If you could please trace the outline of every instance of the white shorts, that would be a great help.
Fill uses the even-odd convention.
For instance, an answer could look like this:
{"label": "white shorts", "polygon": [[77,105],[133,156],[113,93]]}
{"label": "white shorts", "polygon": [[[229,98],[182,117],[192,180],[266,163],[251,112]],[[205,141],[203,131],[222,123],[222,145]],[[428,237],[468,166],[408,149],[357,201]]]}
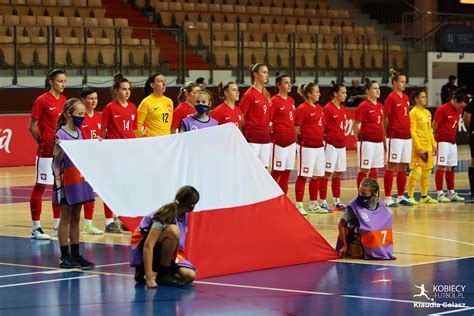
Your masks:
{"label": "white shorts", "polygon": [[410,163],[411,161],[412,143],[412,139],[387,138],[386,143],[387,147],[387,161],[393,163]]}
{"label": "white shorts", "polygon": [[457,145],[455,144],[450,143],[446,142],[438,142],[437,145],[437,153],[435,159],[436,165],[445,166],[457,166],[458,162]]}
{"label": "white shorts", "polygon": [[298,176],[310,177],[315,176],[324,176],[325,172],[325,158],[324,147],[316,148],[301,147],[300,145],[297,145],[297,153],[299,161],[298,166]]}
{"label": "white shorts", "polygon": [[358,164],[361,169],[382,168],[384,167],[384,149],[383,142],[375,143],[373,142],[364,141],[360,142],[357,142]]}
{"label": "white shorts", "polygon": [[341,148],[337,148],[330,144],[326,144],[325,149],[325,171],[329,173],[338,172],[342,172],[346,171],[346,147]]}
{"label": "white shorts", "polygon": [[53,158],[51,157],[38,157],[37,155],[36,160],[36,183],[39,184],[49,185],[53,185],[53,181],[54,179],[52,169],[52,164]]}
{"label": "white shorts", "polygon": [[257,157],[262,163],[265,167],[269,167],[271,144],[272,143],[263,144],[249,143],[250,146],[252,150],[257,156]]}
{"label": "white shorts", "polygon": [[276,144],[272,144],[271,158],[272,164],[272,169],[277,171],[292,170],[294,169],[296,153],[296,142],[286,147],[282,147]]}

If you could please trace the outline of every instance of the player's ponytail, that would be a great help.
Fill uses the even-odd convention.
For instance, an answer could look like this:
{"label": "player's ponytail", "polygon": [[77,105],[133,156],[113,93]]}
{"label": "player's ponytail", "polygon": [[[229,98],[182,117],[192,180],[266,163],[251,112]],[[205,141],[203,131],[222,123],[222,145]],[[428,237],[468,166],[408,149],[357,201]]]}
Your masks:
{"label": "player's ponytail", "polygon": [[174,220],[177,216],[180,208],[185,210],[187,212],[192,211],[196,203],[199,201],[200,197],[199,193],[194,187],[190,186],[182,186],[178,191],[173,202],[163,205],[156,213],[153,219],[159,221],[164,224],[172,224]]}
{"label": "player's ponytail", "polygon": [[336,83],[335,81],[331,81],[331,82],[333,93],[339,93],[340,89],[346,86],[342,83]]}
{"label": "player's ponytail", "polygon": [[308,94],[310,94],[317,85],[318,84],[312,83],[308,83],[306,84],[301,84],[299,85],[297,90],[298,94],[304,98],[306,100],[308,100]]}
{"label": "player's ponytail", "polygon": [[151,74],[146,81],[144,87],[144,98],[148,97],[153,92],[153,88],[151,86],[152,83],[154,83],[156,77],[162,75],[161,73],[153,73],[155,74]]}
{"label": "player's ponytail", "polygon": [[198,84],[195,82],[189,82],[180,88],[178,96],[178,102],[184,102],[186,99],[186,95],[187,93],[191,93],[196,86],[197,88]]}
{"label": "player's ponytail", "polygon": [[406,76],[402,73],[397,71],[393,68],[389,69],[389,75],[391,79],[392,84],[393,86],[394,82],[398,81],[400,77],[404,77]]}

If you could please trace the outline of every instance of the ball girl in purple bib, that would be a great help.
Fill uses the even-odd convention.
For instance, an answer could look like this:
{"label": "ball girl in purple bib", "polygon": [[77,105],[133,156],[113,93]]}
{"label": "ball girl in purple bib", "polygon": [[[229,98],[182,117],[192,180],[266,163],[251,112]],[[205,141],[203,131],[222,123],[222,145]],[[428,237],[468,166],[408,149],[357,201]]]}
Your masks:
{"label": "ball girl in purple bib", "polygon": [[196,112],[196,114],[189,116],[185,118],[181,121],[181,127],[180,132],[185,132],[204,128],[211,127],[219,125],[218,121],[208,115],[212,104],[212,100],[211,96],[209,92],[205,90],[197,90],[194,95],[194,101]]}

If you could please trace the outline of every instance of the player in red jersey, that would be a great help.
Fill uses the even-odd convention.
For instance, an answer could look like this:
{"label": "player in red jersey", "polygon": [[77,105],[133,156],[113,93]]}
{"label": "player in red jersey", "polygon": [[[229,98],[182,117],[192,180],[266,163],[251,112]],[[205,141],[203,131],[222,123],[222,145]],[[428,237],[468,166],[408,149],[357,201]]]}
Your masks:
{"label": "player in red jersey", "polygon": [[320,183],[320,189],[321,207],[328,210],[330,209],[326,200],[327,195],[328,179],[332,176],[331,183],[334,202],[334,207],[339,210],[345,210],[345,205],[341,203],[340,199],[341,185],[341,181],[340,177],[341,173],[346,171],[346,134],[345,136],[347,116],[344,103],[347,97],[347,91],[345,85],[341,83],[337,84],[333,81],[333,100],[327,103],[323,110],[324,116],[326,120],[326,124],[324,132],[325,148],[325,174]]}
{"label": "player in red jersey", "polygon": [[360,183],[368,176],[376,180],[377,178],[377,168],[383,168],[384,164],[384,146],[385,136],[383,126],[383,108],[381,103],[376,100],[380,97],[380,87],[377,82],[366,79],[365,91],[367,95],[367,99],[365,100],[356,108],[353,129],[354,134],[358,139],[358,161],[360,170],[357,179],[357,187],[360,187]]}
{"label": "player in red jersey", "polygon": [[268,69],[266,65],[258,63],[250,66],[250,74],[252,85],[244,94],[240,102],[240,107],[243,114],[243,124],[244,136],[252,149],[265,167],[269,167],[270,152],[271,144],[269,123],[270,118],[271,97],[264,85],[268,82]]}
{"label": "player in red jersey", "polygon": [[276,86],[279,90],[278,94],[271,98],[272,106],[270,111],[272,148],[271,153],[271,166],[272,170],[271,175],[279,185],[286,195],[288,191],[288,185],[290,173],[294,169],[296,148],[295,121],[296,112],[294,99],[288,95],[291,91],[292,84],[291,77],[287,74],[281,74],[276,76]]}
{"label": "player in red jersey", "polygon": [[[129,101],[131,93],[131,83],[119,73],[114,76],[113,92],[114,100],[107,104],[104,109],[103,113],[102,134],[104,139],[114,139],[135,138],[134,132],[137,128],[137,106]],[[106,226],[105,231],[112,233],[120,233],[121,229],[115,224],[113,214],[109,207],[104,202],[104,210],[106,218]]]}
{"label": "player in red jersey", "polygon": [[221,82],[218,86],[219,92],[219,96],[224,99],[224,102],[218,105],[214,110],[210,112],[210,117],[216,119],[220,125],[228,123],[234,123],[240,130],[242,119],[242,113],[240,107],[236,103],[239,99],[239,92],[237,83],[231,82],[223,83]]}
{"label": "player in red jersey", "polygon": [[[391,81],[393,86],[393,90],[386,99],[384,105],[384,129],[387,137],[386,141],[387,155],[387,165],[384,176],[385,203],[390,207],[396,207],[399,205],[412,206],[414,205],[404,196],[407,179],[406,171],[407,167],[411,160],[412,142],[410,130],[410,118],[409,114],[410,108],[410,98],[403,92],[407,84],[405,75],[397,72],[393,69],[390,69]],[[395,171],[397,171],[397,184],[398,197],[395,202],[392,197],[392,190],[393,176]]]}
{"label": "player in red jersey", "polygon": [[187,84],[181,87],[178,96],[179,105],[174,109],[173,115],[173,119],[171,127],[171,133],[175,133],[179,132],[181,121],[185,118],[196,113],[194,105],[194,93],[200,89],[197,83],[193,82],[188,82]]}
{"label": "player in red jersey", "polygon": [[[463,110],[470,101],[464,89],[456,89],[450,101],[438,107],[435,113],[432,126],[437,144],[436,165],[435,182],[438,195],[438,202],[452,202],[464,201],[465,199],[457,194],[454,189],[455,180],[454,168],[457,166],[458,160],[456,140],[456,135],[461,114]],[[443,177],[445,173],[448,194],[443,193]]]}
{"label": "player in red jersey", "polygon": [[[32,108],[31,119],[29,125],[29,130],[38,145],[36,161],[36,179],[30,200],[30,206],[33,228],[31,238],[43,240],[49,240],[50,236],[43,231],[41,225],[40,220],[42,209],[42,197],[47,185],[52,185],[54,180],[51,167],[53,158],[53,151],[55,143],[55,134],[58,119],[62,112],[63,107],[67,100],[62,94],[65,88],[66,82],[66,75],[61,69],[52,69],[48,71],[45,83],[46,92],[39,96],[35,101]],[[60,207],[52,204],[54,221],[53,235],[57,236],[58,227],[60,218]]]}
{"label": "player in red jersey", "polygon": [[[102,138],[102,117],[101,113],[94,111],[98,103],[98,95],[95,89],[86,86],[80,93],[81,102],[85,105],[86,111],[82,125],[80,127],[84,139]],[[94,201],[84,202],[84,224],[82,230],[83,233],[98,235],[103,234],[103,231],[97,228],[93,223],[93,216],[95,203]]]}
{"label": "player in red jersey", "polygon": [[316,213],[325,214],[329,211],[321,208],[317,201],[320,182],[325,170],[325,159],[323,139],[325,123],[323,108],[317,103],[320,99],[320,95],[319,87],[314,83],[299,85],[298,92],[305,100],[296,110],[295,129],[297,140],[297,154],[299,159],[298,166],[298,175],[295,186],[296,206],[302,215],[308,214],[304,209],[303,204],[305,189],[306,179],[311,178],[309,185],[310,203],[308,210],[309,213]]}

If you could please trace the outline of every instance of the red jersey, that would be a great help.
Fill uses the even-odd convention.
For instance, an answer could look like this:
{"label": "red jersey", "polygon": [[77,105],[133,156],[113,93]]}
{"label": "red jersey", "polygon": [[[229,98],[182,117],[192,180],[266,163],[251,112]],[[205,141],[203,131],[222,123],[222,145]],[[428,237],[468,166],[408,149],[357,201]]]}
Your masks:
{"label": "red jersey", "polygon": [[183,101],[175,108],[173,114],[173,118],[171,126],[171,130],[174,131],[177,129],[180,129],[182,119],[183,119],[196,113],[195,107]]}
{"label": "red jersey", "polygon": [[272,104],[270,111],[270,120],[272,121],[273,125],[271,137],[272,142],[282,147],[286,147],[296,142],[295,127],[295,118],[296,112],[295,107],[295,103],[293,98],[289,96],[285,99],[278,95],[271,98]]}
{"label": "red jersey", "polygon": [[233,109],[232,109],[224,102],[223,102],[212,111],[210,112],[209,116],[214,119],[218,121],[219,125],[225,124],[227,123],[231,123],[235,124],[239,129],[240,127],[242,117],[242,113],[240,107],[236,105],[235,105]]}
{"label": "red jersey", "polygon": [[61,114],[67,100],[65,96],[61,95],[58,100],[49,92],[45,92],[36,99],[33,104],[31,116],[32,119],[38,120],[38,126],[40,141],[37,152],[37,156],[42,157],[53,157],[53,153],[55,142],[55,136],[58,119]]}
{"label": "red jersey", "polygon": [[461,114],[463,110],[461,109],[457,110],[452,106],[451,102],[447,102],[437,108],[435,112],[434,119],[438,124],[438,126],[434,134],[435,140],[438,142],[448,142],[456,145],[456,138],[457,130]]}
{"label": "red jersey", "polygon": [[324,116],[323,109],[319,104],[314,105],[314,106],[306,102],[300,104],[296,110],[296,116],[295,125],[300,127],[300,134],[298,137],[298,144],[305,147],[316,148],[323,147],[323,139],[325,124],[326,124]]}
{"label": "red jersey", "polygon": [[383,118],[384,114],[382,104],[379,102],[375,105],[368,100],[364,100],[363,102],[359,104],[355,111],[354,120],[361,122],[359,134],[359,141],[379,142],[383,142],[385,138],[383,126]]}
{"label": "red jersey", "polygon": [[405,94],[403,92],[401,97],[395,92],[391,92],[385,101],[384,106],[384,115],[389,117],[388,124],[387,133],[387,137],[391,138],[406,139],[411,139],[410,126],[410,115],[409,117],[410,104],[409,97]]}
{"label": "red jersey", "polygon": [[84,118],[84,120],[81,126],[81,129],[83,136],[84,139],[91,139],[95,137],[102,137],[102,114],[98,112],[94,112],[92,116],[89,116],[89,114],[85,113]]}
{"label": "red jersey", "polygon": [[107,129],[107,138],[112,139],[135,138],[134,130],[138,129],[137,128],[137,108],[132,102],[128,102],[128,106],[124,107],[116,101],[112,101],[105,106],[104,110],[102,115],[103,119],[102,121],[103,127]]}
{"label": "red jersey", "polygon": [[329,101],[323,109],[324,116],[326,120],[326,124],[324,134],[324,138],[325,142],[337,148],[342,148],[346,147],[346,142],[345,144],[346,137],[345,133],[347,116],[346,111],[346,107],[341,104],[339,108],[335,105],[333,101]]}
{"label": "red jersey", "polygon": [[244,94],[240,102],[240,108],[244,116],[244,135],[248,142],[253,143],[258,143],[263,144],[271,142],[269,125],[270,117],[270,105],[264,92],[260,92],[252,86]]}

